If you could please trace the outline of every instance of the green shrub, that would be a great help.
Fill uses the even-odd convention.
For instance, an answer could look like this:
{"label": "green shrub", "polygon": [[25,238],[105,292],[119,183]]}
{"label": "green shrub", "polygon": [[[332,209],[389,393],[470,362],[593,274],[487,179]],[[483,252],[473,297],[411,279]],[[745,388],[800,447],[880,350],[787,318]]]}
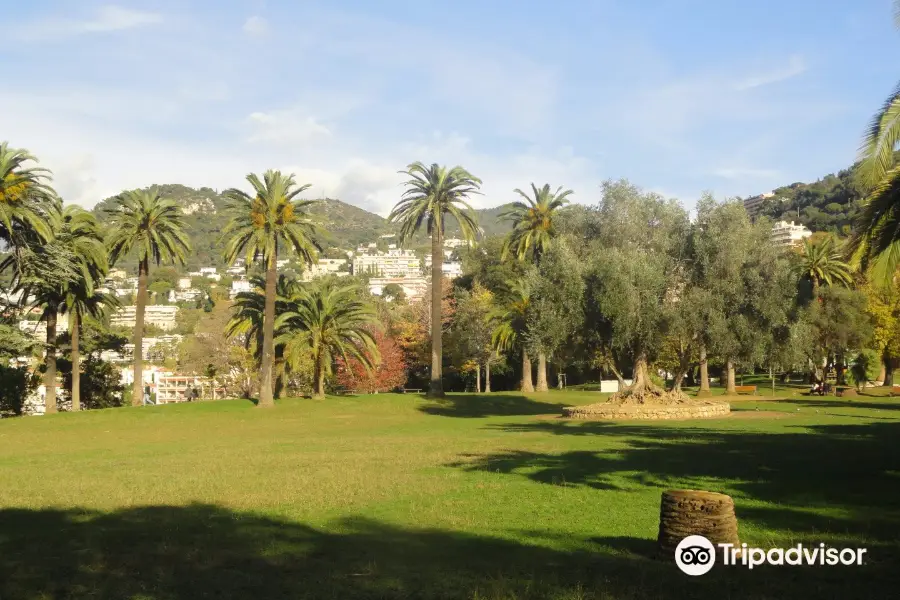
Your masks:
{"label": "green shrub", "polygon": [[[92,409],[118,407],[124,405],[124,388],[120,383],[121,376],[118,368],[109,363],[91,356],[81,363],[82,371],[80,379],[80,399],[83,409]],[[65,388],[71,391],[71,367],[63,375]]]}
{"label": "green shrub", "polygon": [[0,365],[0,415],[4,416],[11,415],[21,415],[25,398],[39,386],[39,376],[31,372],[25,367],[11,367]]}

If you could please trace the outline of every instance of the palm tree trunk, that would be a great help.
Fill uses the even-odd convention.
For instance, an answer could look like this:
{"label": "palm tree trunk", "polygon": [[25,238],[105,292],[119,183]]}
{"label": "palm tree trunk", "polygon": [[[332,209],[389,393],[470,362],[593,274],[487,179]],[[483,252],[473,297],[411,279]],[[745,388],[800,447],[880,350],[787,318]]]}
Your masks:
{"label": "palm tree trunk", "polygon": [[266,271],[264,317],[263,330],[263,346],[261,366],[260,383],[259,407],[274,407],[273,391],[274,329],[277,274],[277,250],[269,257]]}
{"label": "palm tree trunk", "polygon": [[522,369],[521,392],[534,392],[534,387],[532,383],[532,372],[531,361],[526,351],[523,348],[522,359]]}
{"label": "palm tree trunk", "polygon": [[814,276],[813,278],[812,276],[812,290],[813,298],[816,299],[819,297],[819,290],[820,286],[818,278]]}
{"label": "palm tree trunk", "polygon": [[45,372],[44,383],[46,392],[45,401],[45,413],[57,413],[56,381],[57,375],[56,358],[57,354],[56,341],[57,315],[56,307],[49,307],[46,323],[47,327],[46,338],[47,345],[45,359]]}
{"label": "palm tree trunk", "polygon": [[546,355],[542,349],[538,354],[538,365],[536,391],[540,392],[544,392],[548,391],[547,374],[547,366]]}
{"label": "palm tree trunk", "polygon": [[706,348],[704,344],[700,349],[700,357],[699,361],[700,373],[700,385],[698,393],[698,396],[707,396],[711,395],[708,368],[708,357]]}
{"label": "palm tree trunk", "polygon": [[80,327],[80,323],[77,310],[72,310],[70,314],[70,325],[72,368],[71,377],[71,410],[76,412],[81,410],[80,395],[80,351],[79,347]]}
{"label": "palm tree trunk", "polygon": [[325,380],[325,365],[321,351],[316,354],[316,358],[314,363],[315,377],[313,384],[313,398],[319,399],[324,398],[325,394],[324,392]]}
{"label": "palm tree trunk", "polygon": [[490,377],[490,358],[485,361],[485,380],[484,393],[491,393]]}
{"label": "palm tree trunk", "polygon": [[432,267],[431,280],[432,288],[431,309],[432,347],[430,380],[428,397],[444,397],[442,383],[442,317],[441,313],[442,291],[442,265],[443,261],[442,246],[442,233],[439,226],[434,226],[432,233]]}
{"label": "palm tree trunk", "polygon": [[736,394],[735,373],[735,369],[733,361],[729,358],[726,363],[727,377],[726,390],[726,394],[732,395]]}
{"label": "palm tree trunk", "polygon": [[480,363],[476,363],[476,369],[475,392],[477,393],[481,393],[480,383],[481,379],[481,368]]}
{"label": "palm tree trunk", "polygon": [[134,378],[132,396],[132,406],[141,406],[143,402],[143,381],[142,364],[143,360],[142,349],[143,334],[148,283],[149,258],[145,258],[139,261],[138,290],[135,302],[134,358],[133,374]]}

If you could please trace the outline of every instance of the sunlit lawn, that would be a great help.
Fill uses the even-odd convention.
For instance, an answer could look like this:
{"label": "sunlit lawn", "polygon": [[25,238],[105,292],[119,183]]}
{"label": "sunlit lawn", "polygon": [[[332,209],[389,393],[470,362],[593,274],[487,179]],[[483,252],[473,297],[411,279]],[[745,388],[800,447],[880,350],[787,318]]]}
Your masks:
{"label": "sunlit lawn", "polygon": [[[598,401],[599,393],[566,391],[541,394],[452,395],[440,404],[409,394],[283,401],[269,411],[241,401],[121,409],[0,421],[0,599],[25,598],[483,598],[824,597],[894,597],[900,578],[900,402],[879,396],[849,399],[793,397],[778,401],[743,397],[730,418],[709,421],[606,423],[557,420],[562,406]],[[718,568],[700,579],[684,576],[670,561],[654,558],[660,492],[677,486],[725,492],[735,497],[742,541],[765,547],[805,543],[869,547],[870,563],[862,567],[774,567],[746,570]]]}

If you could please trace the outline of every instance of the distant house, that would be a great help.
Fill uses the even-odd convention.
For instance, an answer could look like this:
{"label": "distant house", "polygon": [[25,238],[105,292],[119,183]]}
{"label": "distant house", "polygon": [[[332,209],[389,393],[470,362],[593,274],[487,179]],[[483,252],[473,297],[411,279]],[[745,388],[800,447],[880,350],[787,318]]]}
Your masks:
{"label": "distant house", "polygon": [[230,296],[233,300],[239,293],[252,291],[252,285],[250,281],[246,279],[237,279],[232,281],[230,293]]}
{"label": "distant house", "polygon": [[408,300],[414,301],[423,298],[428,288],[428,283],[424,277],[374,277],[369,279],[368,285],[370,293],[378,296],[382,295],[386,286],[393,284],[399,285]]}

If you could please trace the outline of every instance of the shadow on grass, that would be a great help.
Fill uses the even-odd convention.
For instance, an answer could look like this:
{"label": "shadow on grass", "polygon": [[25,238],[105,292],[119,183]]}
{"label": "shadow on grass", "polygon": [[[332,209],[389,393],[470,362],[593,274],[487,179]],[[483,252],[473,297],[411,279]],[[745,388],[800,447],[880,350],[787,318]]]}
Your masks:
{"label": "shadow on grass", "polygon": [[877,565],[833,570],[776,568],[768,571],[716,570],[701,579],[682,575],[670,561],[649,560],[653,542],[631,538],[566,539],[541,545],[439,530],[409,530],[365,519],[343,520],[331,531],[208,505],[160,506],[125,509],[116,512],[0,510],[0,597],[5,599],[48,598],[139,599],[147,600],[353,598],[684,598],[859,597],[862,589],[887,597],[889,588],[880,587],[884,570]]}
{"label": "shadow on grass", "polygon": [[869,398],[876,398],[881,396],[861,396],[859,400],[838,398],[830,399],[823,399],[812,397],[806,398],[784,399],[776,400],[780,404],[789,404],[802,407],[819,408],[842,408],[869,409],[891,411],[900,411],[900,403],[884,396],[885,402],[873,402]]}
{"label": "shadow on grass", "polygon": [[451,394],[441,399],[426,399],[426,403],[419,407],[420,411],[433,415],[467,418],[475,418],[493,416],[538,415],[548,414],[561,415],[564,404],[538,401],[523,395],[509,394]]}
{"label": "shadow on grass", "polygon": [[[497,426],[493,428],[516,432],[540,432],[560,435],[599,436],[618,441],[606,450],[576,450],[559,453],[508,450],[492,454],[469,456],[449,466],[470,470],[506,473],[522,476],[541,483],[586,486],[600,490],[687,487],[733,494],[739,509],[746,499],[776,504],[785,513],[770,515],[765,522],[815,541],[815,534],[827,531],[842,533],[853,532],[861,539],[891,541],[897,558],[900,542],[900,421],[814,426],[787,433],[629,425],[599,422],[575,423],[560,421]],[[790,513],[807,510],[835,516],[829,520]]]}

